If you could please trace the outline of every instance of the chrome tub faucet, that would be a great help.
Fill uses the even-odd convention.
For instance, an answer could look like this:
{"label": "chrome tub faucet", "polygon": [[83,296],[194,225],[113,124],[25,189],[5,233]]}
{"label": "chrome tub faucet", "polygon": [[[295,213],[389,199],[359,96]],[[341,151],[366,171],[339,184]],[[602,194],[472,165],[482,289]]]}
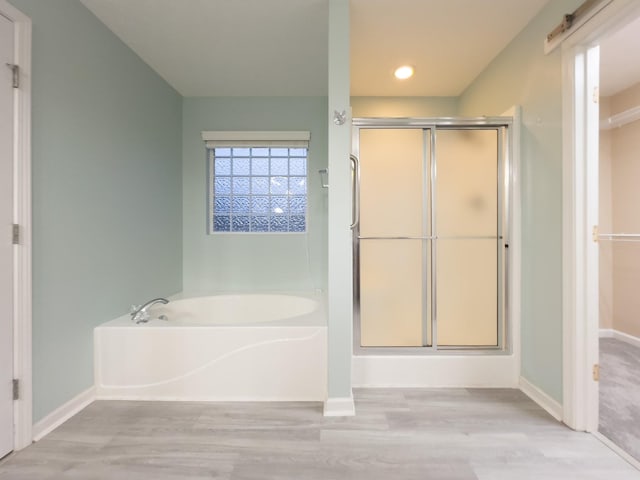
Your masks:
{"label": "chrome tub faucet", "polygon": [[[136,324],[148,322],[151,318],[148,311],[154,304],[160,303],[165,304],[169,303],[169,300],[162,298],[156,298],[149,301],[142,305],[132,305],[130,312],[131,318]],[[162,316],[158,318],[162,318]]]}

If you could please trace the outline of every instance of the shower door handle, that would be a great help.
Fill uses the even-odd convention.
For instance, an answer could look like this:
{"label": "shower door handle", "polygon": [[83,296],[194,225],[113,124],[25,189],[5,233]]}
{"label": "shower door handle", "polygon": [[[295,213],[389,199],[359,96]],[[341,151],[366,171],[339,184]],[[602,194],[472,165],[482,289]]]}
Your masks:
{"label": "shower door handle", "polygon": [[350,158],[353,170],[353,182],[352,193],[353,197],[352,204],[352,223],[350,226],[351,229],[355,229],[359,225],[360,215],[360,165],[358,157],[352,154]]}

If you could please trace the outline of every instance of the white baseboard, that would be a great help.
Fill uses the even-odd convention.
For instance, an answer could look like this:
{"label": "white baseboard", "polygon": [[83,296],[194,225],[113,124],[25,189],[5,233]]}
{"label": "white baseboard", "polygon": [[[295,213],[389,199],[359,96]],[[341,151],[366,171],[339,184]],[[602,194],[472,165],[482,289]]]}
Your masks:
{"label": "white baseboard", "polygon": [[325,401],[324,406],[324,416],[330,417],[343,416],[355,416],[355,406],[353,396],[349,397],[339,397],[329,398]]}
{"label": "white baseboard", "polygon": [[633,336],[617,330],[612,330],[612,338],[635,346],[640,348],[640,338]]}
{"label": "white baseboard", "polygon": [[[259,402],[318,402],[323,401],[316,396],[299,396],[238,396],[184,395],[180,396],[170,395],[152,395],[142,392],[122,393],[122,389],[106,389],[101,387],[97,392],[94,400],[123,401],[147,401],[170,402],[236,402],[240,403]],[[325,399],[326,393],[323,397]]]}
{"label": "white baseboard", "polygon": [[563,414],[563,409],[562,405],[523,377],[520,376],[519,383],[520,390],[557,420],[562,422]]}
{"label": "white baseboard", "polygon": [[613,338],[615,330],[608,328],[600,328],[599,333],[599,337],[602,338]]}
{"label": "white baseboard", "polygon": [[599,432],[593,432],[593,435],[601,442],[635,468],[640,470],[640,462],[617,445],[608,438]]}
{"label": "white baseboard", "polygon": [[640,338],[614,329],[599,329],[599,338],[613,338],[635,346],[640,347]]}
{"label": "white baseboard", "polygon": [[91,387],[70,400],[58,408],[36,423],[33,427],[33,440],[38,441],[90,404],[96,399],[95,387]]}

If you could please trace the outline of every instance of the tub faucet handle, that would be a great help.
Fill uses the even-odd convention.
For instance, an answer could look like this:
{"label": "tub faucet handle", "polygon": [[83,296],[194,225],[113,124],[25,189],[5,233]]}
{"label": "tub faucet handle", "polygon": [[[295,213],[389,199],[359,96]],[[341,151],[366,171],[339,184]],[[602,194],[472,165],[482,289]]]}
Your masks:
{"label": "tub faucet handle", "polygon": [[150,317],[148,312],[149,308],[158,303],[166,304],[169,303],[169,300],[159,297],[161,298],[155,298],[151,300],[140,306],[132,306],[131,312],[130,314],[133,322],[137,323],[141,323],[149,321]]}

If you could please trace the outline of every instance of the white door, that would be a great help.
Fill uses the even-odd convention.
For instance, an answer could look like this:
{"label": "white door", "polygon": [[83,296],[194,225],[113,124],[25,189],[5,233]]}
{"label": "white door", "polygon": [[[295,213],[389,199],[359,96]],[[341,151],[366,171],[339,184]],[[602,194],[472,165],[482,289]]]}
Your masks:
{"label": "white door", "polygon": [[0,458],[13,450],[14,427],[13,416],[13,391],[12,387],[13,369],[13,254],[12,237],[13,205],[13,121],[14,99],[12,83],[12,71],[7,64],[13,64],[14,24],[9,20],[0,14]]}

